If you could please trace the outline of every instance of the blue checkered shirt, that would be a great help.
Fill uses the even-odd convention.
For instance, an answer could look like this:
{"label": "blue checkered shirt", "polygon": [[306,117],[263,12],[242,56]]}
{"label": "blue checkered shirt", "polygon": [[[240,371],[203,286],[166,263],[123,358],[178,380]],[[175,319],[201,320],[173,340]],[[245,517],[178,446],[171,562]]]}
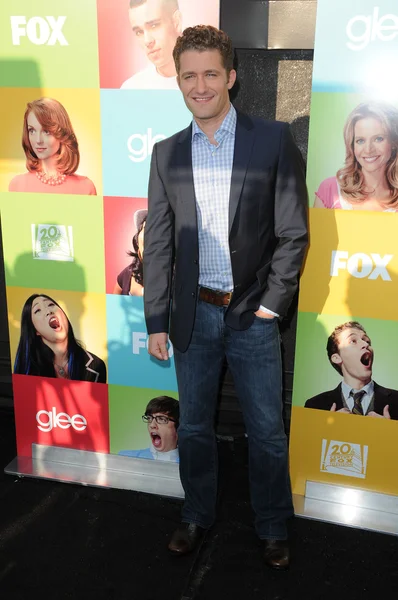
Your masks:
{"label": "blue checkered shirt", "polygon": [[228,221],[229,209],[229,202],[237,116],[232,103],[229,111],[220,127],[214,135],[218,146],[211,144],[206,135],[193,119],[192,132],[192,162],[198,226],[199,248],[199,284],[206,287],[226,291],[232,291],[234,285],[229,250],[229,225]]}
{"label": "blue checkered shirt", "polygon": [[[194,119],[192,126],[192,162],[198,226],[199,252],[199,285],[223,291],[232,291],[234,286],[229,249],[229,201],[234,151],[237,116],[234,108],[231,103],[229,111],[220,127],[216,132],[214,136],[218,146],[211,144],[205,133],[200,129]],[[273,315],[279,315],[261,305],[260,309]]]}

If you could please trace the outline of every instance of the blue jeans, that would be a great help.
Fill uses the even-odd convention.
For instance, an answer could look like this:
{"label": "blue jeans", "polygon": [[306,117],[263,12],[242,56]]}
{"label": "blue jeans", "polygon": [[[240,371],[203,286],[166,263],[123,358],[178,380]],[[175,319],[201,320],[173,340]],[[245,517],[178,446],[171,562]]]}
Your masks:
{"label": "blue jeans", "polygon": [[251,501],[256,517],[255,522],[256,532],[260,538],[283,539],[287,538],[286,521],[293,514],[293,510],[288,467],[288,451],[282,416],[282,375],[280,341],[277,319],[263,319],[256,317],[251,327],[243,331],[233,330],[224,323],[225,308],[199,301],[197,308],[192,340],[186,352],[182,353],[175,348],[175,361],[180,403],[180,423],[178,431],[178,440],[180,460],[180,475],[185,494],[182,521],[193,523],[207,529],[214,523],[217,491],[217,472],[218,464],[214,422],[221,371],[225,355],[232,375],[244,418],[249,443],[249,466]]}

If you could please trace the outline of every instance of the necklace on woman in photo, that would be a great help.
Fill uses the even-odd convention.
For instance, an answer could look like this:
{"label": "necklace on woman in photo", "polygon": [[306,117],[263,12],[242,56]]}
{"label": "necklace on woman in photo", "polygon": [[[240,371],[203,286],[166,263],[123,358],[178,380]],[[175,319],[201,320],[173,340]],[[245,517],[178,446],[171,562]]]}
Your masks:
{"label": "necklace on woman in photo", "polygon": [[66,365],[68,364],[68,360],[64,363],[65,364],[61,366],[56,363],[54,363],[54,366],[57,367],[60,377],[67,377],[67,374],[65,370]]}
{"label": "necklace on woman in photo", "polygon": [[49,185],[61,185],[66,179],[66,175],[61,173],[58,173],[54,175],[49,175],[44,172],[45,171],[39,170],[41,171],[36,171],[36,175],[39,180],[43,183]]}

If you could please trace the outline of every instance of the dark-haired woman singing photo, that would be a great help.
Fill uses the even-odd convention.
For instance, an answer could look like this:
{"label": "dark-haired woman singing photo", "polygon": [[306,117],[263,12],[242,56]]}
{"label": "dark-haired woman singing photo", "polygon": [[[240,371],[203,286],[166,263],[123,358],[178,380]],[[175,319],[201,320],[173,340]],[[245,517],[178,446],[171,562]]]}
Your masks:
{"label": "dark-haired woman singing photo", "polygon": [[106,383],[106,367],[104,361],[86,349],[76,340],[71,323],[65,313],[55,300],[44,294],[34,294],[28,298],[23,307],[21,319],[21,334],[14,367],[14,373],[19,374],[102,383]]}

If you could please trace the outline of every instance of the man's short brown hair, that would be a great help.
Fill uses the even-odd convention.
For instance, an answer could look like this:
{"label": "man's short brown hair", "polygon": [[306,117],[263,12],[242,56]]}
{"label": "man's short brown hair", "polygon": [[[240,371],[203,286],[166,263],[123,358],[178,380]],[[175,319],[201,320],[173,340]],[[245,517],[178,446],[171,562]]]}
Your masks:
{"label": "man's short brown hair", "polygon": [[335,327],[332,333],[329,337],[327,343],[327,347],[326,347],[329,360],[332,366],[337,370],[340,375],[343,375],[341,367],[339,364],[335,364],[330,358],[335,354],[339,354],[338,343],[338,337],[344,330],[349,329],[357,329],[361,331],[366,334],[364,327],[358,322],[350,321]]}
{"label": "man's short brown hair", "polygon": [[212,26],[199,25],[194,27],[189,27],[184,30],[181,36],[178,37],[173,52],[173,56],[177,73],[180,71],[180,58],[182,53],[189,50],[195,50],[201,52],[208,50],[218,50],[221,55],[223,65],[228,74],[233,69],[234,55],[234,51],[231,40],[226,33]]}

